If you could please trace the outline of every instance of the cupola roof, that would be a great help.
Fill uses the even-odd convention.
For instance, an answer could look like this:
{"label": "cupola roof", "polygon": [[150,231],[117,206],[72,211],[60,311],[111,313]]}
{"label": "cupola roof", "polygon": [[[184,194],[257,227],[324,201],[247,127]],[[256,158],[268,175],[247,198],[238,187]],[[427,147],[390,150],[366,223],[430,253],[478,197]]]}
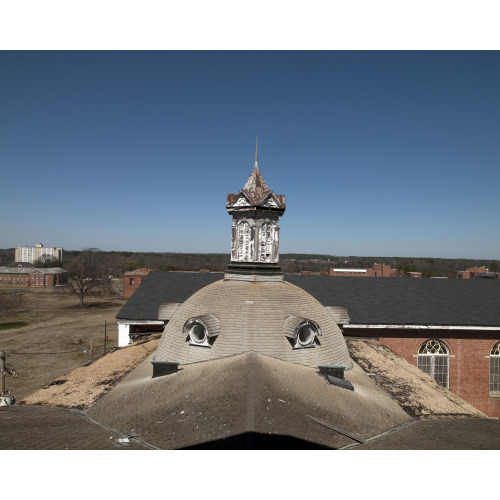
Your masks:
{"label": "cupola roof", "polygon": [[279,211],[281,216],[286,208],[285,195],[277,195],[268,187],[258,166],[257,155],[257,149],[254,168],[244,186],[237,194],[228,194],[227,197],[226,207],[229,211],[241,209],[243,210],[251,208],[259,208],[267,210]]}

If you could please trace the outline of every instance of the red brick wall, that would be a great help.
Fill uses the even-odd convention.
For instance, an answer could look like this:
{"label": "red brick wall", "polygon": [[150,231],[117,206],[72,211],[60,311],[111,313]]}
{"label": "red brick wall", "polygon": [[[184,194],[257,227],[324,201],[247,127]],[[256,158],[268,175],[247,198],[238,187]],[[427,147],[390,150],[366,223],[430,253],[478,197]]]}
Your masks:
{"label": "red brick wall", "polygon": [[500,393],[498,398],[490,396],[489,387],[489,355],[493,346],[500,340],[500,332],[494,332],[460,331],[426,330],[426,337],[421,336],[423,331],[393,330],[373,330],[357,331],[349,330],[349,335],[366,336],[385,335],[379,338],[380,342],[417,367],[417,355],[421,344],[427,340],[434,338],[438,339],[446,344],[450,352],[449,367],[449,389],[454,393],[487,415],[493,417],[500,417]]}
{"label": "red brick wall", "polygon": [[[122,296],[125,298],[129,298],[134,292],[137,288],[142,282],[145,277],[144,275],[125,275],[122,279]],[[134,285],[130,284],[132,278]]]}
{"label": "red brick wall", "polygon": [[67,283],[67,274],[48,274],[46,275],[41,272],[36,272],[34,273],[2,273],[0,276],[0,286],[17,288],[20,287],[53,287],[57,284]]}
{"label": "red brick wall", "polygon": [[484,267],[472,267],[470,268],[466,268],[466,272],[467,271],[471,273],[487,273],[489,272],[488,268]]}
{"label": "red brick wall", "polygon": [[[141,268],[130,272],[122,276],[122,296],[125,298],[129,298],[134,292],[144,279],[151,270],[147,268]],[[134,280],[132,285],[131,280]]]}

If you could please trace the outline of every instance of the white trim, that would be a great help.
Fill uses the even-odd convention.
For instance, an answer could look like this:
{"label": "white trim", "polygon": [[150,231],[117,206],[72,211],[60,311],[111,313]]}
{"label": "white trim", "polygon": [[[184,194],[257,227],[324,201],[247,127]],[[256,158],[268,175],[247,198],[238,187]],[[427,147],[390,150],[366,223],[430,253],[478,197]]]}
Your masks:
{"label": "white trim", "polygon": [[355,273],[366,274],[368,270],[364,269],[360,269],[344,268],[335,268],[334,267],[333,272],[346,272]]}
{"label": "white trim", "polygon": [[[420,355],[416,354],[411,355],[415,358],[419,358],[417,357]],[[455,355],[448,354],[450,355],[447,355],[451,358],[455,358]]]}
{"label": "white trim", "polygon": [[120,324],[127,325],[163,325],[165,321],[157,320],[120,320],[122,319],[116,321]]}
{"label": "white trim", "polygon": [[347,329],[363,328],[366,329],[412,329],[421,330],[425,329],[432,330],[460,330],[495,331],[500,331],[500,327],[473,326],[433,325],[406,325],[384,324],[355,324],[351,323],[349,324],[344,324],[342,328]]}
{"label": "white trim", "polygon": [[247,275],[243,274],[227,273],[227,271],[224,275],[224,280],[229,281],[236,281],[259,282],[284,282],[284,276],[280,274],[271,274],[267,275],[265,274],[261,275],[257,274],[249,274]]}
{"label": "white trim", "polygon": [[130,332],[130,328],[128,324],[125,324],[118,322],[118,347],[122,347],[128,345],[130,342],[130,338],[129,334]]}
{"label": "white trim", "polygon": [[122,347],[127,345],[131,343],[130,336],[130,325],[164,325],[164,321],[140,320],[117,320],[118,330],[118,347]]}

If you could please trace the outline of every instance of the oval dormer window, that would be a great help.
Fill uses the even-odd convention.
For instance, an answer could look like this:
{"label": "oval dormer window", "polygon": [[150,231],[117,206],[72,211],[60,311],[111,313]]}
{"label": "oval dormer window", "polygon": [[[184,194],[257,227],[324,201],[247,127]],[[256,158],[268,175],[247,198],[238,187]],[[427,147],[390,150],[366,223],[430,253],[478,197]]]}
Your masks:
{"label": "oval dormer window", "polygon": [[283,332],[288,338],[293,349],[297,349],[313,347],[317,344],[319,345],[319,341],[318,336],[322,335],[319,325],[314,321],[310,319],[306,319],[295,316],[289,316],[285,319]]}
{"label": "oval dormer window", "polygon": [[297,334],[297,340],[298,344],[302,347],[306,347],[312,345],[314,342],[315,336],[317,332],[314,326],[309,322],[304,325],[299,327]]}
{"label": "oval dormer window", "polygon": [[213,314],[208,314],[197,317],[190,318],[184,325],[183,332],[187,334],[186,341],[189,341],[190,345],[198,346],[211,347],[219,333],[220,329],[220,323],[218,317]]}
{"label": "oval dormer window", "polygon": [[312,320],[306,320],[299,325],[296,332],[296,343],[295,347],[298,348],[310,347],[313,346],[317,335],[321,335],[318,325]]}
{"label": "oval dormer window", "polygon": [[189,329],[189,335],[192,342],[200,344],[206,341],[208,336],[206,328],[201,323],[197,322],[193,322]]}

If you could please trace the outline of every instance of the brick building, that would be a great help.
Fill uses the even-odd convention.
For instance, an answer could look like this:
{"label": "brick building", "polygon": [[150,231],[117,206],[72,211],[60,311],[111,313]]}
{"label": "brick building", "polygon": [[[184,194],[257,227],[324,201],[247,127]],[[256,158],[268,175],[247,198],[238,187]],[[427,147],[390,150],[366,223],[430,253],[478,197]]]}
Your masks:
{"label": "brick building", "polygon": [[341,304],[348,310],[349,320],[341,326],[345,336],[374,338],[414,365],[422,369],[442,385],[489,416],[500,417],[500,283],[496,280],[477,281],[437,280],[361,280],[361,286],[337,291]]}
{"label": "brick building", "polygon": [[141,268],[125,273],[122,278],[122,296],[125,298],[129,298],[134,292],[141,283],[143,279],[147,276],[151,270],[147,268]]}
{"label": "brick building", "polygon": [[500,279],[500,273],[490,272],[488,268],[484,267],[473,267],[468,269],[467,267],[465,271],[457,271],[453,273],[455,278],[460,279]]}
{"label": "brick building", "polygon": [[[432,329],[417,328],[411,331],[398,329],[380,331],[379,341],[411,363],[417,366],[436,379],[438,383],[474,406],[489,416],[500,417],[500,355],[499,329],[483,327],[475,329],[469,328],[448,327]],[[354,329],[349,333],[360,336],[373,335],[373,330],[363,331]]]}
{"label": "brick building", "polygon": [[398,271],[385,264],[374,264],[372,268],[364,269],[354,269],[332,268],[329,269],[329,276],[341,276],[348,277],[346,276],[371,277],[395,277],[399,275]]}
{"label": "brick building", "polygon": [[350,277],[354,276],[359,277],[375,277],[375,273],[374,273],[373,269],[360,269],[338,268],[329,268],[329,276],[341,276],[345,277],[350,276]]}
{"label": "brick building", "polygon": [[0,267],[0,287],[9,287],[13,288],[26,287],[52,287],[64,284],[68,282],[68,272],[60,268],[40,268],[18,267]]}

